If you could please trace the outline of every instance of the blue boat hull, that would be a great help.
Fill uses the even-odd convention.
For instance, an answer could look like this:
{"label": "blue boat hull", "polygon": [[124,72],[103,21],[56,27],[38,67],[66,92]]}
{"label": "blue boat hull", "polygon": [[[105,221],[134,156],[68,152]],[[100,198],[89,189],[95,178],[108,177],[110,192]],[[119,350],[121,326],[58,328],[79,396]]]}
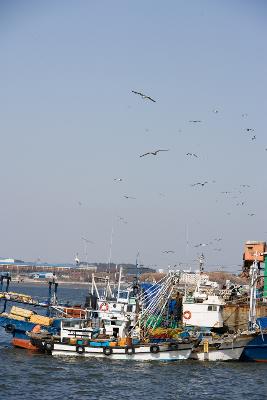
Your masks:
{"label": "blue boat hull", "polygon": [[240,359],[242,361],[252,361],[263,362],[267,362],[267,334],[260,334],[247,344],[243,352]]}
{"label": "blue boat hull", "polygon": [[[11,342],[14,346],[34,350],[38,349],[32,345],[29,337],[26,333],[33,330],[33,329],[37,324],[25,321],[21,321],[4,316],[0,317],[0,327],[5,328],[7,332],[9,332],[12,336],[12,340]],[[41,328],[46,330],[50,333],[54,334],[58,334],[60,329],[60,320],[54,320],[54,321],[52,326],[41,326]],[[7,327],[11,329],[7,330]]]}

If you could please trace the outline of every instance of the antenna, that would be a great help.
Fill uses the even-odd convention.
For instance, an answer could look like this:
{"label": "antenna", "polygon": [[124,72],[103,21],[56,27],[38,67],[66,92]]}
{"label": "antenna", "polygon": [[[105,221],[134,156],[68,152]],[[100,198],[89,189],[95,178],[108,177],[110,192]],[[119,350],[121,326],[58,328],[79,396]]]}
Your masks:
{"label": "antenna", "polygon": [[88,264],[88,244],[91,243],[89,244],[93,244],[95,243],[85,237],[81,237],[81,238],[84,242],[84,246],[85,260],[86,264]]}
{"label": "antenna", "polygon": [[113,236],[114,231],[114,227],[112,226],[111,234],[110,239],[109,257],[108,265],[109,263],[108,270],[109,275],[110,273],[111,262],[112,252]]}
{"label": "antenna", "polygon": [[186,226],[186,233],[185,231],[186,239],[186,259],[187,259],[189,247],[189,228],[187,223]]}

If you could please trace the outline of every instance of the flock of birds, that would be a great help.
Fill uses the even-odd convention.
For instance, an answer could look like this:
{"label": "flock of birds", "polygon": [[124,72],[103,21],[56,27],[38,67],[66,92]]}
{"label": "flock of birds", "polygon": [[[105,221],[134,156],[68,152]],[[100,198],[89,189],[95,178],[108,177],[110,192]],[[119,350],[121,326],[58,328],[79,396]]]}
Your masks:
{"label": "flock of birds", "polygon": [[[197,248],[204,248],[202,247],[212,246],[214,251],[220,251],[223,249],[220,247],[214,247],[214,242],[219,243],[224,239],[221,237],[215,238],[209,242],[205,243],[198,243],[194,245],[192,243],[192,247]],[[158,148],[160,149],[151,150],[139,155],[140,158],[151,156],[157,156],[161,153],[168,152],[171,150],[169,149]],[[156,103],[156,100],[150,96],[138,91],[132,90],[132,93],[140,97],[144,100],[149,102]],[[235,191],[223,191],[219,193],[228,196],[233,196],[230,198],[235,199],[243,193],[239,190]],[[190,187],[198,187],[203,188],[211,183],[216,183],[216,181],[199,181],[191,184]],[[256,141],[255,129],[248,127],[244,129],[245,133],[250,134],[251,141]],[[189,158],[201,158],[198,154],[194,152],[188,152],[184,155]],[[246,203],[243,199],[239,199],[239,201],[234,202],[236,206],[244,207]],[[128,200],[135,200],[138,198],[124,193],[123,197]],[[123,217],[118,215],[118,221],[126,225],[129,222]],[[197,119],[193,119],[188,121],[189,123],[196,124],[201,124],[202,120]],[[119,177],[115,177],[113,182],[119,183],[123,182],[125,178]],[[167,255],[176,253],[174,250],[163,250],[162,253]],[[251,186],[245,183],[240,185],[240,189],[249,189]],[[255,216],[255,212],[250,212],[246,214],[251,217]],[[216,109],[212,109],[213,113],[218,114],[220,110]],[[248,113],[243,113],[242,115],[243,119],[248,117]],[[165,196],[166,194],[160,193],[161,196]],[[231,215],[231,213],[227,211],[227,215]],[[80,201],[78,205],[81,205]],[[265,150],[267,151],[267,147]]]}

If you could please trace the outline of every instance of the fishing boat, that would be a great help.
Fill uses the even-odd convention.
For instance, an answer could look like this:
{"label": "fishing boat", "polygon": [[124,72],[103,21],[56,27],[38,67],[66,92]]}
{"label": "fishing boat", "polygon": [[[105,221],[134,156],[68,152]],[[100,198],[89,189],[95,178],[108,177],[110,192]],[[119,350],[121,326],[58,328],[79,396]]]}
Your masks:
{"label": "fishing boat", "polygon": [[[56,318],[51,318],[53,310],[57,308],[56,303],[57,284],[54,280],[49,282],[49,293],[47,301],[40,301],[28,295],[9,291],[9,285],[11,278],[10,273],[2,273],[0,276],[0,281],[1,285],[0,290],[0,299],[3,303],[3,307],[0,313],[0,327],[4,328],[6,332],[12,336],[11,343],[13,346],[31,350],[38,350],[38,348],[32,344],[28,335],[28,332],[36,332],[38,331],[47,332],[54,335],[59,333],[60,320]],[[36,309],[43,310],[38,313],[37,314]],[[6,285],[4,289],[4,282],[6,282]],[[51,289],[53,285],[54,290]]]}
{"label": "fishing boat", "polygon": [[267,317],[262,317],[264,318],[258,318],[257,321],[260,331],[260,333],[250,341],[249,342],[244,349],[240,359],[242,361],[265,362],[267,362]]}
{"label": "fishing boat", "polygon": [[74,344],[54,343],[51,352],[53,356],[67,355],[74,356],[97,357],[108,358],[116,360],[154,361],[170,361],[185,360],[189,358],[194,344],[181,344],[167,343],[159,344],[151,343],[131,345],[120,345],[115,344],[109,345],[113,342],[103,342],[103,345],[98,342],[84,342],[83,340],[82,344]]}
{"label": "fishing boat", "polygon": [[223,335],[220,337],[215,338],[211,335],[205,335],[197,347],[194,348],[190,356],[191,359],[202,361],[228,361],[239,360],[243,351],[246,346],[257,334],[249,332],[243,332],[238,335],[231,334]]}
{"label": "fishing boat", "polygon": [[166,337],[162,340],[158,340],[151,334],[158,324],[158,322],[166,312],[166,307],[171,296],[178,278],[177,274],[169,274],[161,285],[154,288],[148,293],[139,294],[135,298],[135,305],[137,312],[128,311],[127,307],[119,310],[115,307],[98,310],[87,310],[86,319],[61,319],[60,336],[54,335],[50,338],[45,339],[37,334],[32,334],[32,343],[36,345],[55,356],[62,355],[90,357],[102,357],[111,359],[124,360],[151,361],[155,360],[162,361],[172,361],[188,359],[194,346],[194,339],[178,337]]}
{"label": "fishing boat", "polygon": [[[92,313],[91,319],[65,319],[61,321],[60,336],[53,335],[44,337],[42,333],[31,333],[30,335],[32,344],[49,353],[55,356],[72,356],[95,357],[100,357],[119,360],[156,361],[172,361],[188,359],[195,342],[169,340],[162,343],[148,342],[150,341],[142,342],[136,337],[125,336],[129,320],[123,316],[115,319],[106,315],[104,320],[99,320],[94,318]],[[113,337],[113,329],[114,325],[118,330],[118,338]]]}
{"label": "fishing boat", "polygon": [[256,313],[256,308],[257,296],[256,287],[257,281],[260,275],[259,270],[257,263],[257,258],[258,254],[256,252],[255,257],[256,257],[253,263],[250,267],[250,301],[249,318],[249,322],[248,326],[250,330],[258,328],[259,334],[250,341],[245,348],[241,356],[241,361],[246,361],[267,362],[267,317],[257,318]]}

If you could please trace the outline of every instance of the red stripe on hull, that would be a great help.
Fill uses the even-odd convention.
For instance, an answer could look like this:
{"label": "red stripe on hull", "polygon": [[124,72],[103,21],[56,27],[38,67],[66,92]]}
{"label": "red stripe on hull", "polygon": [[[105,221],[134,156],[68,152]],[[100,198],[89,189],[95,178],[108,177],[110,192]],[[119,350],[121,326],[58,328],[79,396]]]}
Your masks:
{"label": "red stripe on hull", "polygon": [[38,350],[38,348],[31,343],[30,340],[15,338],[13,338],[11,342],[13,346],[22,348],[30,350]]}

